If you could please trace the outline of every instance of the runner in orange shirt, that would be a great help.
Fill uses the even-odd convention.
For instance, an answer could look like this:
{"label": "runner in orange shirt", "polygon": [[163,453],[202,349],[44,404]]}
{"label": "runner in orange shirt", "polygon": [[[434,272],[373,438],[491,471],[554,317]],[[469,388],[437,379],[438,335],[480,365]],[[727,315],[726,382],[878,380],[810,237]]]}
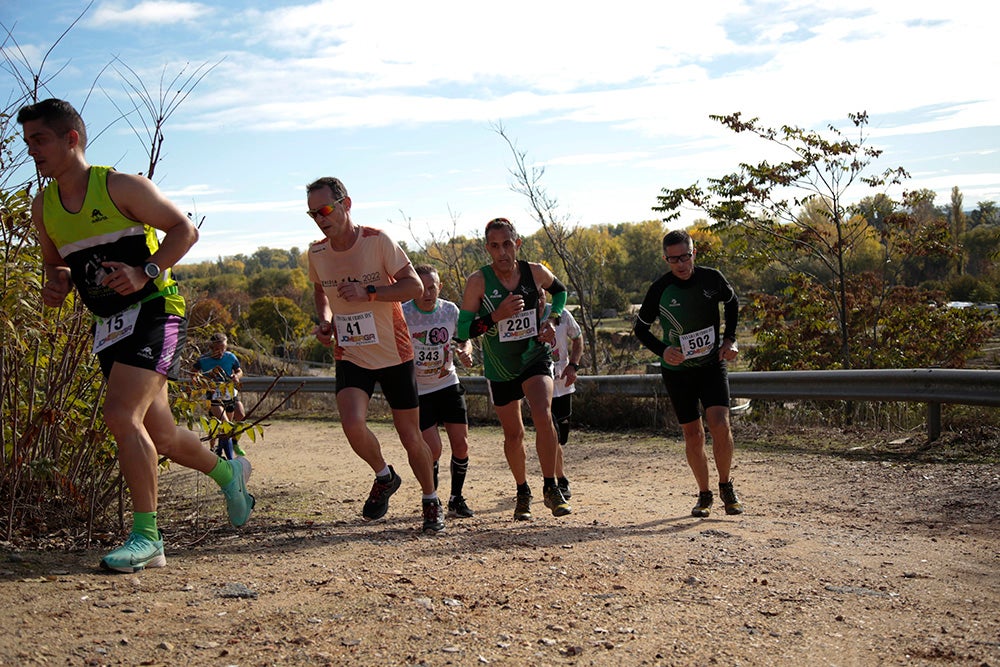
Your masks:
{"label": "runner in orange shirt", "polygon": [[376,381],[390,406],[396,431],[407,453],[409,464],[422,488],[423,531],[435,533],[444,529],[443,511],[434,486],[432,454],[419,429],[419,404],[411,340],[400,303],[421,296],[424,287],[404,251],[381,230],[355,224],[351,217],[352,201],[340,179],[325,176],[307,186],[308,212],[326,238],[309,246],[309,278],[314,283],[314,299],[320,323],[313,332],[321,343],[335,346],[336,378],[336,399],[342,427],[353,450],[374,470],[376,478],[363,509],[364,520],[378,520],[387,513],[390,496],[400,487],[401,479],[383,457],[379,441],[365,423]]}

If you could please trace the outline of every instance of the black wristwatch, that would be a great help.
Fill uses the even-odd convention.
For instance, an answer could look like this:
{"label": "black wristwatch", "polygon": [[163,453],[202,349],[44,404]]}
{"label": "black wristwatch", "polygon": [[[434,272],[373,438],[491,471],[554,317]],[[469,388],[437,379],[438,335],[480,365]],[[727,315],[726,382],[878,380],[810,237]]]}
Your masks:
{"label": "black wristwatch", "polygon": [[151,262],[147,262],[143,268],[143,272],[149,279],[154,280],[160,276],[161,270],[159,266],[155,263]]}
{"label": "black wristwatch", "polygon": [[377,289],[375,285],[369,284],[366,288],[367,295],[369,301],[374,301],[377,293]]}
{"label": "black wristwatch", "polygon": [[569,361],[571,362],[568,362],[567,366],[573,367],[574,370],[577,371],[579,370],[579,365],[575,362]]}

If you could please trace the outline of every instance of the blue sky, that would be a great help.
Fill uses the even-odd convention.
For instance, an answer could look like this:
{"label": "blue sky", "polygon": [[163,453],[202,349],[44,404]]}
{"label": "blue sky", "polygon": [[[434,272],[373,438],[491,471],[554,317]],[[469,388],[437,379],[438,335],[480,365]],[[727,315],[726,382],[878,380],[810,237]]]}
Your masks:
{"label": "blue sky", "polygon": [[[44,62],[45,96],[63,97],[81,108],[92,138],[87,159],[133,173],[146,169],[145,145],[115,109],[129,105],[123,80],[109,64],[115,58],[138,74],[156,98],[160,84],[203,64],[216,65],[167,122],[163,156],[153,179],[183,211],[205,216],[201,237],[186,262],[252,252],[262,246],[303,249],[320,235],[305,213],[304,185],[320,175],[339,176],[351,192],[355,222],[382,227],[412,246],[434,234],[478,235],[487,219],[508,216],[524,234],[537,230],[525,198],[511,191],[513,155],[493,128],[500,122],[532,165],[546,169],[542,182],[567,222],[584,225],[652,220],[660,188],[678,187],[733,171],[739,162],[763,159],[763,146],[727,131],[707,116],[738,111],[772,125],[790,124],[812,129],[846,125],[848,112],[868,110],[872,142],[885,151],[878,167],[903,166],[913,175],[906,188],[932,188],[943,206],[957,184],[969,209],[980,201],[1000,201],[1000,90],[994,83],[1000,60],[995,27],[978,1],[772,2],[717,0],[702,3],[512,0],[504,3],[359,1],[134,2],[96,0]],[[2,90],[8,103],[19,93],[10,59],[37,70],[48,50],[86,7],[84,2],[0,0],[0,21],[18,43],[18,53],[8,36]]]}

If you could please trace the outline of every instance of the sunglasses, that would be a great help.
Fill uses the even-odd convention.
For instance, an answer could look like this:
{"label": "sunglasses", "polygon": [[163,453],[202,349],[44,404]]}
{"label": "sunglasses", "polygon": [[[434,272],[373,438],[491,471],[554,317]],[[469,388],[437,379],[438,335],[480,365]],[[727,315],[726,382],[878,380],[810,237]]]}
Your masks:
{"label": "sunglasses", "polygon": [[684,263],[688,261],[693,257],[693,253],[686,253],[681,255],[673,256],[665,256],[666,261],[672,264]]}
{"label": "sunglasses", "polygon": [[325,205],[317,209],[313,209],[307,210],[307,215],[314,220],[320,217],[328,217],[335,209],[334,203],[335,204],[342,202],[344,198],[342,197],[331,204]]}

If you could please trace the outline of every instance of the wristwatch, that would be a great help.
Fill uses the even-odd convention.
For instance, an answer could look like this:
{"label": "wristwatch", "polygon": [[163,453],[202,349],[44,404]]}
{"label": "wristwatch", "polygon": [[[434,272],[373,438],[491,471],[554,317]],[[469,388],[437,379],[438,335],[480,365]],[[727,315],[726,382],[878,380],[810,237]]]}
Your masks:
{"label": "wristwatch", "polygon": [[148,262],[144,265],[143,270],[144,274],[150,279],[155,279],[161,275],[161,269],[156,263]]}
{"label": "wristwatch", "polygon": [[369,284],[366,288],[367,295],[369,301],[374,301],[376,297],[377,291],[376,285]]}

